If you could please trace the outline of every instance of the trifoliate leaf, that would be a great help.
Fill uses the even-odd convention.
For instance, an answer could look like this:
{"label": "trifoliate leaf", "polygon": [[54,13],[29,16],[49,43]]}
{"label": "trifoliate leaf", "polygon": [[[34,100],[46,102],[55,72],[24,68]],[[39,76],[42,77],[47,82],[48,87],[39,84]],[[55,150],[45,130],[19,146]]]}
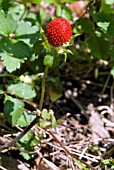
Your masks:
{"label": "trifoliate leaf", "polygon": [[7,91],[8,89],[8,93],[13,94],[20,97],[25,99],[29,99],[35,97],[36,95],[35,90],[31,88],[32,87],[28,84],[22,83],[17,83],[19,84],[15,84],[9,85]]}
{"label": "trifoliate leaf", "polygon": [[10,13],[5,14],[4,11],[0,11],[0,34],[6,36],[7,36],[15,31],[17,27],[17,22],[14,20],[13,19]]}
{"label": "trifoliate leaf", "polygon": [[5,98],[4,103],[4,113],[7,118],[12,124],[13,126],[16,125],[18,120],[22,114],[24,110],[24,103],[18,99],[13,98],[7,95]]}
{"label": "trifoliate leaf", "polygon": [[0,42],[0,54],[1,58],[4,62],[4,64],[6,67],[7,71],[11,72],[17,69],[18,68],[20,68],[20,63],[23,63],[25,59],[29,58],[30,54],[31,56],[31,51],[29,46],[23,42],[20,41],[16,42],[12,42],[11,40],[4,38],[5,39],[1,39]]}

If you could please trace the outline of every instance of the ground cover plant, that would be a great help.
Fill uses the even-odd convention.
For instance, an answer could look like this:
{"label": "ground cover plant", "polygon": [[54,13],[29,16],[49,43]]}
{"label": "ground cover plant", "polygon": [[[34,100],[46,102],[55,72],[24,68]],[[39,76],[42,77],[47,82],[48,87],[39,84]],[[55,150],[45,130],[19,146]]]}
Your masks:
{"label": "ground cover plant", "polygon": [[113,95],[114,81],[114,0],[96,0],[84,1],[64,0],[60,1],[56,0],[1,0],[0,3],[0,169],[7,170],[17,170],[21,169],[26,170],[46,169],[59,170],[107,170],[114,169],[114,99]]}

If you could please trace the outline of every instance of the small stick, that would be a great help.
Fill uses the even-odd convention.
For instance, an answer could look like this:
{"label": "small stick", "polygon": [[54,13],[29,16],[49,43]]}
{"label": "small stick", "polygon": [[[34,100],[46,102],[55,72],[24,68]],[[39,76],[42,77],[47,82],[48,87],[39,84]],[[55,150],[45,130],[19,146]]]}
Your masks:
{"label": "small stick", "polygon": [[0,151],[1,151],[7,148],[14,146],[16,142],[17,142],[31,129],[37,122],[38,124],[38,122],[40,118],[40,117],[38,114],[35,119],[22,131],[19,135],[9,142],[4,145],[0,147]]}
{"label": "small stick", "polygon": [[57,143],[59,143],[59,145],[63,148],[67,155],[70,155],[71,157],[76,159],[85,165],[92,170],[97,170],[95,168],[81,159],[79,158],[75,155],[71,153],[70,152],[63,144],[60,140],[59,142],[59,140],[52,132],[48,130],[47,132],[52,136]]}

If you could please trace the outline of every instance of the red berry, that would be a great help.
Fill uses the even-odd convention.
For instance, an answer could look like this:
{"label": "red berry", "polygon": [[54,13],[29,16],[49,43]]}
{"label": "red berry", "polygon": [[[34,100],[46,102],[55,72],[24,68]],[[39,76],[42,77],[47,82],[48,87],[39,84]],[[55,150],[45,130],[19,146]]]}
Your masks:
{"label": "red berry", "polygon": [[48,23],[48,25],[46,27],[46,31],[45,31],[47,39],[49,43],[50,44],[55,47],[58,47],[63,45],[64,44],[65,44],[70,41],[70,39],[72,35],[72,28],[70,24],[66,19],[62,18],[55,18],[55,19]]}

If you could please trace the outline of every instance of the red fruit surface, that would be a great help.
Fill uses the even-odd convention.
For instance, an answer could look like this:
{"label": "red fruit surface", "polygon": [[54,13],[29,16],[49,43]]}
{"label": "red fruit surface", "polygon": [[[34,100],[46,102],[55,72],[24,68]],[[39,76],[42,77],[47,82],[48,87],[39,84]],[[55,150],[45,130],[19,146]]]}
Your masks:
{"label": "red fruit surface", "polygon": [[66,19],[62,18],[55,18],[55,19],[48,23],[47,27],[46,25],[46,29],[45,31],[47,39],[49,43],[50,44],[55,47],[58,47],[63,45],[64,44],[65,44],[70,41],[70,39],[72,35],[72,28],[70,24]]}

